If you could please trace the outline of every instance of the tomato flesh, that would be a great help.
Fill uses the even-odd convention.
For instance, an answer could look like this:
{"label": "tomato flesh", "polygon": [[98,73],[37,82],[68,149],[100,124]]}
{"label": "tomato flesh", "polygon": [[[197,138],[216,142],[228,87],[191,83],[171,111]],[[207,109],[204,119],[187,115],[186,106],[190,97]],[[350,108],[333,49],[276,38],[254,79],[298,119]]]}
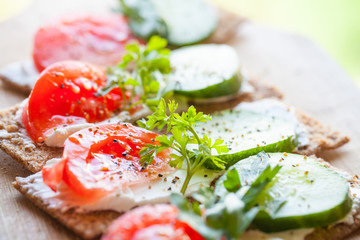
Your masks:
{"label": "tomato flesh", "polygon": [[159,144],[156,140],[157,134],[135,126],[123,123],[125,124],[107,124],[81,130],[73,134],[65,141],[64,148],[63,159],[52,167],[45,167],[42,171],[44,183],[55,191],[62,180],[76,194],[94,199],[100,198],[120,187],[124,188],[133,184],[144,183],[148,182],[158,177],[159,172],[165,173],[173,170],[168,164],[170,150],[165,150],[157,154],[152,164],[144,168],[139,162],[140,157],[138,152],[147,144]]}
{"label": "tomato flesh", "polygon": [[85,15],[71,16],[56,20],[40,28],[36,33],[34,38],[33,59],[35,65],[39,72],[43,71],[47,67],[56,62],[67,60],[76,60],[89,62],[103,66],[107,66],[115,64],[120,61],[125,51],[125,45],[136,38],[131,33],[126,20],[123,16],[118,14],[96,15]]}
{"label": "tomato flesh", "polygon": [[99,88],[103,87],[106,83],[106,76],[103,70],[93,65],[75,61],[65,61],[56,63],[52,65],[42,72],[31,93],[28,102],[24,107],[22,115],[22,121],[30,137],[36,142],[41,142],[45,140],[47,134],[51,134],[54,128],[80,123],[90,123],[102,121],[110,117],[114,111],[118,111],[121,109],[122,97],[121,89],[116,88],[103,97],[96,94]]}
{"label": "tomato flesh", "polygon": [[159,204],[151,206],[150,205],[137,208],[123,215],[113,222],[107,231],[105,235],[102,236],[101,240],[143,240],[147,239],[158,240],[164,240],[168,239],[177,240],[200,240],[204,239],[201,235],[189,226],[188,224],[177,219],[178,209],[172,205],[164,204]]}

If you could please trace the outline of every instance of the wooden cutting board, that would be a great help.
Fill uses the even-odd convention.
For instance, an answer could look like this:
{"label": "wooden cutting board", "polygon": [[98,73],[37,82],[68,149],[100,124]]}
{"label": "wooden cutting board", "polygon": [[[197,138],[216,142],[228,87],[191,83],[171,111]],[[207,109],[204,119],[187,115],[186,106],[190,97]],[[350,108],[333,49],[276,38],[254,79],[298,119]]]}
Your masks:
{"label": "wooden cutting board", "polygon": [[[340,68],[338,64],[316,45],[303,37],[273,30],[249,22],[239,25],[237,37],[228,43],[237,49],[243,68],[247,70],[249,75],[258,77],[277,87],[284,93],[285,101],[306,112],[323,122],[348,135],[351,139],[350,143],[337,150],[323,153],[322,157],[329,161],[335,166],[348,171],[353,174],[360,174],[360,93],[347,74]],[[14,189],[11,184],[16,176],[27,176],[31,173],[0,150],[0,240],[17,239],[30,240],[37,239],[41,240],[50,239],[75,239],[78,238],[46,214],[38,209],[29,201]],[[65,0],[59,1],[51,0],[35,0],[31,6],[20,15],[5,22],[0,23],[0,68],[6,64],[18,60],[28,59],[31,53],[32,39],[33,33],[41,23],[55,16],[70,12],[107,12],[109,7],[117,5],[115,0],[96,1],[80,0]],[[26,97],[0,85],[0,108],[5,108],[19,102]],[[360,239],[360,231],[351,238],[352,239]]]}

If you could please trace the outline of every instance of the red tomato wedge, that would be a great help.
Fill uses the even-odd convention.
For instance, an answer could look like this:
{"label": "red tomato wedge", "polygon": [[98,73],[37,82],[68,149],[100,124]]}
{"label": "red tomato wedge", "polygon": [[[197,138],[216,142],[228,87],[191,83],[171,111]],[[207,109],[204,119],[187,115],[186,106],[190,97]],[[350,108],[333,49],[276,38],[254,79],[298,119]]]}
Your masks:
{"label": "red tomato wedge", "polygon": [[119,111],[121,107],[122,97],[121,90],[116,88],[105,96],[100,96],[96,95],[97,91],[106,84],[106,76],[103,70],[93,65],[75,61],[67,61],[55,63],[42,72],[29,97],[28,103],[24,107],[22,115],[22,121],[30,137],[36,142],[41,142],[45,140],[45,136],[53,131],[54,128],[65,125],[90,122],[89,123],[102,121],[110,117],[113,111]]}
{"label": "red tomato wedge", "polygon": [[113,222],[101,239],[102,240],[144,240],[148,239],[155,240],[203,240],[204,238],[196,231],[188,225],[188,224],[177,219],[178,209],[172,205],[162,204],[156,204],[158,205],[140,207],[126,213]]}
{"label": "red tomato wedge", "polygon": [[100,198],[120,187],[126,187],[134,184],[145,183],[157,178],[159,172],[166,173],[173,170],[168,164],[170,150],[165,150],[159,153],[154,159],[153,164],[143,168],[139,162],[140,157],[138,152],[147,144],[159,144],[155,139],[157,134],[132,125],[123,123],[124,124],[107,124],[81,130],[73,134],[65,141],[64,148],[63,159],[53,166],[43,168],[42,172],[44,183],[55,191],[62,180],[64,181],[71,190],[78,195],[94,199]]}
{"label": "red tomato wedge", "polygon": [[116,14],[108,14],[106,15],[89,15],[71,16],[53,21],[39,29],[36,33],[34,38],[33,59],[36,69],[40,72],[55,62],[66,60],[77,60],[89,62],[103,66],[107,66],[115,64],[120,61],[125,51],[124,47],[130,41],[136,39],[131,33],[126,20],[122,15]]}

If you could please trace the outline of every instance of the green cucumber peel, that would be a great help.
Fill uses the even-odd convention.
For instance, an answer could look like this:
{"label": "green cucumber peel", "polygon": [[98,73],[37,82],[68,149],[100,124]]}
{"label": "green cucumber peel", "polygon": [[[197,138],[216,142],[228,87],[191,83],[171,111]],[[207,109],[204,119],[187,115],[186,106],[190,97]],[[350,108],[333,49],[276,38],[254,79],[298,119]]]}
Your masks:
{"label": "green cucumber peel", "polygon": [[125,0],[120,0],[120,10],[124,15],[128,17],[128,24],[135,35],[142,38],[147,39],[154,35],[158,35],[168,39],[169,43],[174,46],[182,46],[196,43],[208,38],[215,29],[218,21],[218,16],[216,10],[209,4],[202,0],[169,0],[165,1],[157,0],[135,0],[131,1]]}
{"label": "green cucumber peel", "polygon": [[[315,159],[295,154],[271,153],[265,154],[261,153],[256,156],[252,156],[237,163],[231,169],[236,169],[239,173],[242,184],[251,184],[253,180],[248,172],[260,170],[259,159],[267,157],[272,166],[279,164],[282,167],[279,172],[257,197],[253,203],[261,208],[254,220],[254,225],[260,230],[266,232],[276,232],[302,228],[313,228],[327,226],[332,224],[342,219],[348,214],[352,207],[352,200],[349,194],[349,184],[347,180],[337,172],[326,167]],[[225,191],[221,183],[225,179],[222,176],[217,183],[215,192],[221,194]]]}
{"label": "green cucumber peel", "polygon": [[239,63],[236,51],[231,46],[220,44],[204,44],[200,45],[185,47],[172,51],[170,58],[171,64],[173,69],[171,73],[168,77],[170,82],[174,82],[174,94],[192,99],[207,99],[235,95],[239,92],[243,78],[243,77],[239,70]]}
{"label": "green cucumber peel", "polygon": [[[257,147],[231,154],[226,154],[218,155],[217,157],[225,162],[225,165],[226,169],[227,169],[241,160],[257,154],[263,151],[266,152],[270,153],[279,152],[291,152],[295,149],[297,145],[297,141],[295,137],[294,136],[290,136],[284,140],[263,146]],[[211,162],[206,162],[205,166],[210,169],[218,170],[222,169]]]}
{"label": "green cucumber peel", "polygon": [[[259,207],[254,204],[257,197],[262,191],[272,180],[280,170],[280,166],[271,167],[269,164],[264,157],[263,166],[250,173],[254,181],[250,184],[244,185],[241,184],[239,174],[236,169],[230,170],[222,178],[221,182],[217,182],[215,190],[208,188],[201,188],[198,192],[191,195],[195,201],[189,202],[185,197],[174,193],[171,196],[171,203],[177,207],[180,211],[178,217],[182,221],[186,222],[206,239],[228,239],[232,240],[239,239],[244,231],[250,226],[260,209]],[[220,187],[222,189],[221,194],[217,191]]]}
{"label": "green cucumber peel", "polygon": [[258,113],[247,110],[225,110],[212,115],[212,121],[200,125],[195,129],[202,135],[206,135],[214,139],[221,138],[229,148],[229,152],[219,155],[214,154],[223,161],[223,165],[217,165],[214,163],[208,162],[204,163],[207,168],[217,170],[223,169],[223,167],[228,168],[241,160],[254,155],[262,151],[269,152],[292,152],[296,147],[298,143],[294,123],[281,117],[276,117],[263,113]]}

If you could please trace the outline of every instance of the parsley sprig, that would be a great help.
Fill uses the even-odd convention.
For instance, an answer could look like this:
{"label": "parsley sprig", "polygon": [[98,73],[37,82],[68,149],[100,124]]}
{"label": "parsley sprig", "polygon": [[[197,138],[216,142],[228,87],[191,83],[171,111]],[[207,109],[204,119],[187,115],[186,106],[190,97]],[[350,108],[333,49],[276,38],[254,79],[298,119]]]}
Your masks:
{"label": "parsley sprig", "polygon": [[146,120],[138,121],[138,125],[149,130],[156,128],[160,131],[166,126],[167,127],[166,132],[172,135],[162,135],[156,138],[160,145],[153,145],[149,144],[140,151],[141,160],[140,161],[144,166],[151,165],[156,154],[170,147],[175,152],[170,155],[172,159],[169,163],[172,167],[182,168],[184,161],[187,173],[180,193],[184,194],[192,176],[198,171],[205,162],[210,161],[221,169],[225,169],[223,160],[212,154],[212,150],[215,149],[218,154],[227,153],[229,150],[227,146],[223,144],[224,140],[218,139],[214,141],[204,134],[201,138],[193,127],[200,123],[210,121],[211,117],[200,112],[197,112],[194,106],[189,107],[187,111],[182,113],[181,115],[176,112],[178,105],[175,101],[171,101],[167,104],[162,98],[155,112]]}
{"label": "parsley sprig", "polygon": [[[259,211],[264,209],[256,204],[259,197],[262,192],[268,185],[279,171],[281,166],[270,167],[266,153],[261,153],[256,157],[262,161],[260,165],[252,170],[248,171],[244,171],[233,168],[227,171],[226,175],[221,178],[216,185],[215,191],[209,188],[203,188],[197,193],[193,194],[193,197],[196,201],[191,204],[187,201],[185,197],[178,194],[171,194],[171,203],[175,205],[180,210],[179,219],[186,222],[203,236],[207,239],[231,239],[238,239],[254,220]],[[280,204],[274,211],[278,211],[283,204]],[[255,163],[260,163],[256,159]]]}
{"label": "parsley sprig", "polygon": [[[99,95],[105,95],[110,92],[113,88],[120,88],[123,96],[123,101],[122,105],[124,110],[130,110],[135,106],[139,104],[146,104],[152,111],[156,107],[161,97],[167,92],[166,83],[166,74],[170,73],[171,69],[169,58],[170,50],[166,48],[167,44],[166,40],[158,36],[153,36],[145,47],[137,42],[127,44],[125,48],[127,52],[123,57],[121,62],[116,67],[108,68],[107,75],[108,81],[105,87],[99,91]],[[135,95],[141,96],[139,100],[134,100]],[[127,92],[130,92],[130,97],[125,97]]]}

